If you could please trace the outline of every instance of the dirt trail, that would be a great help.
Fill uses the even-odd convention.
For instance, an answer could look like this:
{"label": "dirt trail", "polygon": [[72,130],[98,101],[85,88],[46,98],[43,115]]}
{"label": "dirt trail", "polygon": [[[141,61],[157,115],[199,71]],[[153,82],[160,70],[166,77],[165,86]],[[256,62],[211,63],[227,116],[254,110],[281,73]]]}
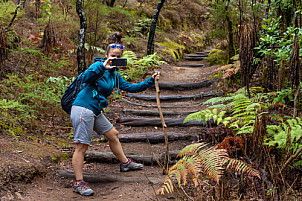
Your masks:
{"label": "dirt trail", "polygon": [[[149,166],[145,165],[143,170],[134,172],[120,173],[118,164],[87,162],[84,165],[84,172],[101,177],[101,181],[94,183],[90,182],[89,185],[95,191],[95,195],[90,197],[84,197],[72,192],[73,178],[62,178],[59,174],[59,170],[72,170],[71,162],[64,162],[55,167],[49,167],[50,173],[47,174],[46,178],[37,178],[30,184],[24,185],[25,189],[19,196],[24,200],[129,200],[133,201],[150,200],[175,200],[177,195],[159,196],[155,196],[154,190],[157,190],[164,178],[162,169],[157,165]],[[178,83],[197,82],[209,79],[213,72],[218,66],[209,66],[205,60],[200,61],[183,61],[176,65],[165,65],[161,66],[161,78],[160,82]],[[105,115],[114,122],[120,117],[155,118],[146,116],[135,116],[131,114],[126,114],[121,111],[125,108],[136,110],[150,110],[157,111],[156,107],[150,108],[132,105],[121,100],[110,103],[109,112]],[[137,142],[133,143],[122,143],[123,148],[126,153],[131,153],[143,155],[148,155],[161,153],[165,150],[164,143],[151,144],[146,142]],[[163,111],[196,111],[201,109],[200,104],[206,99],[189,99],[191,100],[169,101],[162,101],[162,106],[176,106],[179,108],[163,108]],[[157,126],[139,127],[129,127],[116,123],[115,127],[119,130],[120,134],[127,134],[151,132],[162,132],[162,128]],[[217,83],[213,82],[210,86],[202,88],[197,88],[183,91],[179,90],[161,90],[161,95],[178,95],[199,94],[211,91],[215,91]],[[189,134],[198,136],[206,128],[198,126],[192,127],[168,127],[168,132],[173,132]],[[94,139],[89,149],[95,151],[110,151],[108,144],[100,139]],[[187,145],[192,143],[192,140],[177,140],[170,143],[170,150],[179,150]],[[144,105],[152,105],[156,106],[156,102],[150,101],[137,100],[133,98],[126,97],[125,100]],[[110,181],[102,182],[102,175],[107,175],[115,176],[117,180],[114,179]],[[184,67],[183,64],[204,64],[204,67]],[[150,89],[140,94],[155,95],[155,89]],[[185,117],[185,115],[177,115],[170,118],[178,118]],[[141,178],[136,181],[130,178]],[[9,194],[6,199],[9,200]]]}

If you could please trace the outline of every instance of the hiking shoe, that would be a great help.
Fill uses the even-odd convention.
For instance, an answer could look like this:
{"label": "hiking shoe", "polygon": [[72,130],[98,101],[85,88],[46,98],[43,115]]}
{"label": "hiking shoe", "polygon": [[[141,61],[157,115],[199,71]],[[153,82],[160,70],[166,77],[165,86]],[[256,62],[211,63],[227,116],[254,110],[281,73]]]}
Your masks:
{"label": "hiking shoe", "polygon": [[130,159],[128,159],[128,162],[126,164],[122,163],[120,163],[120,171],[123,172],[138,170],[141,170],[143,168],[143,164],[137,163]]}
{"label": "hiking shoe", "polygon": [[81,182],[77,184],[75,182],[74,189],[73,191],[80,194],[81,195],[88,196],[93,194],[95,192],[90,188],[88,187],[86,182],[82,181]]}

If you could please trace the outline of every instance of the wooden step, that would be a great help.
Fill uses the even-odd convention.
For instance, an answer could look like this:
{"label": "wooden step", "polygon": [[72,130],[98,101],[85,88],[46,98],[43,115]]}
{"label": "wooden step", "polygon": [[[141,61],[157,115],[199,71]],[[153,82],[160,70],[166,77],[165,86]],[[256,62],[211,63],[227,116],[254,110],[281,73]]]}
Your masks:
{"label": "wooden step", "polygon": [[[110,163],[119,163],[119,161],[112,152],[102,152],[90,151],[86,151],[85,155],[85,159],[87,162],[91,162]],[[145,165],[157,165],[157,161],[155,160],[159,160],[163,161],[165,154],[165,152],[161,154],[145,155],[141,155],[129,153],[125,153],[126,157],[134,160],[137,162],[142,163]],[[179,150],[175,150],[177,151],[169,151],[169,155],[171,162],[176,159],[179,152]]]}
{"label": "wooden step", "polygon": [[[102,183],[105,185],[109,183],[116,182],[120,182],[124,183],[129,182],[133,183],[148,182],[151,184],[160,184],[163,180],[162,178],[152,177],[145,178],[143,177],[137,177],[123,176],[116,174],[108,174],[110,173],[103,174],[99,174],[83,173],[83,179],[88,182],[93,183]],[[74,172],[71,170],[59,170],[58,172],[59,176],[63,178],[74,179],[75,177]]]}
{"label": "wooden step", "polygon": [[163,82],[159,82],[159,87],[160,89],[171,90],[178,90],[191,89],[195,89],[209,86],[213,83],[212,82],[211,80],[203,80],[205,81],[198,82],[180,83],[173,83]]}
{"label": "wooden step", "polygon": [[[191,58],[198,57],[204,57],[203,54],[186,54],[185,57],[193,57]],[[204,55],[206,55],[205,53]]]}
{"label": "wooden step", "polygon": [[[137,103],[135,103],[131,101],[124,99],[119,100],[121,101],[131,105],[142,107],[152,108],[156,108],[159,106],[155,105],[149,105]],[[173,105],[167,106],[161,105],[161,108],[191,108],[198,107],[202,106],[202,103],[195,105],[184,105],[186,106],[181,105],[177,106]]]}
{"label": "wooden step", "polygon": [[[223,92],[210,92],[206,93],[191,95],[176,95],[164,96],[160,96],[160,100],[163,101],[176,101],[188,99],[202,99],[208,97],[215,97],[222,96],[223,94]],[[155,101],[156,101],[156,95],[149,95],[137,94],[129,93],[125,96],[128,97],[135,98],[140,100]]]}
{"label": "wooden step", "polygon": [[[123,134],[119,134],[119,141],[123,143],[143,142],[154,144],[157,143],[164,143],[165,141],[165,137],[163,132],[156,132],[158,133],[152,132],[153,133],[147,132],[149,133],[141,133]],[[167,133],[168,137],[168,141],[170,142],[172,141],[183,140],[197,140],[197,136],[196,136],[192,134],[177,133],[173,132],[169,132]],[[104,138],[100,141],[105,142],[107,142],[107,140],[108,139]]]}
{"label": "wooden step", "polygon": [[[117,120],[116,122],[126,126],[140,127],[141,126],[158,126],[158,127],[162,126],[162,123],[160,118],[136,118],[130,117],[128,118],[122,117],[118,119]],[[201,122],[195,121],[196,120],[183,123],[185,119],[186,118],[171,119],[173,118],[165,118],[165,122],[168,127],[177,126],[181,127],[192,126],[204,126],[202,127],[208,126],[208,122],[204,124],[202,119]],[[215,126],[215,124],[211,119],[210,124],[211,122],[211,126]]]}
{"label": "wooden step", "polygon": [[204,56],[208,56],[210,52],[195,52],[195,54]]}
{"label": "wooden step", "polygon": [[[127,109],[123,109],[122,113],[123,112],[125,114],[130,114],[138,116],[158,116],[159,118],[159,112],[156,110],[137,110]],[[163,115],[166,116],[171,116],[184,115],[188,115],[192,113],[199,112],[197,111],[162,111]]]}
{"label": "wooden step", "polygon": [[205,57],[201,56],[199,57],[184,57],[183,60],[192,61],[200,61],[204,60]]}
{"label": "wooden step", "polygon": [[179,64],[180,67],[203,67],[206,65],[202,64]]}

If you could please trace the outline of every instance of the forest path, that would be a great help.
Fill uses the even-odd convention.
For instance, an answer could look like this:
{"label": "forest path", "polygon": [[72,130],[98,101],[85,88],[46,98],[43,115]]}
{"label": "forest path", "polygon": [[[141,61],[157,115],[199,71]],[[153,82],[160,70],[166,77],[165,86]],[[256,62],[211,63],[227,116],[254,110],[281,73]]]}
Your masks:
{"label": "forest path", "polygon": [[[175,200],[178,196],[174,194],[166,196],[156,196],[154,191],[159,188],[164,178],[163,171],[156,163],[155,159],[151,159],[152,166],[145,158],[162,154],[166,149],[164,143],[161,124],[158,125],[159,118],[156,101],[152,100],[142,100],[132,97],[127,96],[121,100],[113,101],[108,108],[111,109],[105,114],[112,122],[122,122],[120,118],[135,118],[137,122],[148,121],[150,125],[137,126],[127,125],[127,123],[116,123],[114,124],[120,134],[121,142],[125,153],[144,157],[138,157],[134,159],[145,164],[142,171],[128,172],[120,172],[117,160],[104,158],[102,163],[87,158],[84,167],[85,177],[91,187],[95,192],[94,196],[84,197],[72,192],[73,179],[73,175],[71,162],[62,162],[59,166],[59,170],[55,166],[51,174],[47,174],[46,178],[38,178],[33,180],[31,184],[27,184],[24,200],[124,200],[138,201],[145,200]],[[183,60],[175,65],[163,65],[158,69],[161,73],[160,83],[182,83],[203,82],[207,79],[205,86],[193,86],[193,88],[180,86],[173,86],[167,89],[161,88],[161,96],[169,97],[194,95],[199,94],[207,94],[212,91],[215,96],[217,83],[210,80],[217,66],[209,66],[206,60],[199,58],[207,56],[208,52],[196,53],[187,56],[188,60]],[[202,109],[201,104],[210,97],[199,97],[165,100],[161,100],[161,104],[165,119],[169,119],[173,122],[185,117],[189,113],[198,111]],[[180,150],[200,138],[207,128],[201,125],[189,126],[176,125],[171,124],[167,129],[168,133],[172,135],[176,133],[176,137],[169,142],[169,148],[171,152]],[[110,151],[108,143],[102,138],[97,138],[92,141],[89,151],[110,155]],[[154,97],[156,94],[154,87],[136,95],[149,95]],[[136,139],[129,140],[132,136],[136,136]],[[143,136],[151,139],[140,139]],[[153,140],[152,136],[160,136]],[[181,136],[188,134],[188,136]]]}

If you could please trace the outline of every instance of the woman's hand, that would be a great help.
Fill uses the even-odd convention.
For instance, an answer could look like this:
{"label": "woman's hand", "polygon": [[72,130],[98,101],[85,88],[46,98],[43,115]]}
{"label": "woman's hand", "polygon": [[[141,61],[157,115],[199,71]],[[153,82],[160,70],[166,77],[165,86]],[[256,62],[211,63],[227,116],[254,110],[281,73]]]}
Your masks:
{"label": "woman's hand", "polygon": [[160,72],[155,72],[152,76],[154,79],[158,81],[160,76]]}
{"label": "woman's hand", "polygon": [[105,69],[109,70],[107,69],[112,69],[116,67],[117,66],[111,66],[112,62],[112,60],[116,59],[118,57],[109,57],[103,64],[105,68]]}

